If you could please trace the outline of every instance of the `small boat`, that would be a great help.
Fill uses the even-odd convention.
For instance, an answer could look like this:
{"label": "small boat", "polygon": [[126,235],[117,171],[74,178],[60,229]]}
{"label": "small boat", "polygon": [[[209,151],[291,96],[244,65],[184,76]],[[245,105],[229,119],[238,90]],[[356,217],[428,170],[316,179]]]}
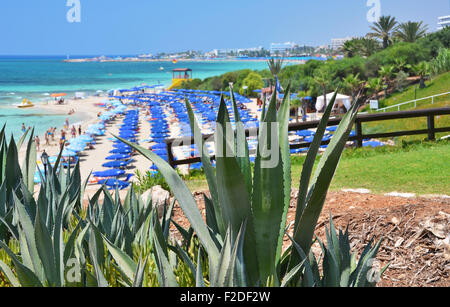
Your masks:
{"label": "small boat", "polygon": [[15,106],[19,108],[27,108],[34,107],[34,105],[30,100],[24,99],[21,104],[16,104]]}
{"label": "small boat", "polygon": [[160,67],[159,69],[160,71],[164,71],[164,67]]}

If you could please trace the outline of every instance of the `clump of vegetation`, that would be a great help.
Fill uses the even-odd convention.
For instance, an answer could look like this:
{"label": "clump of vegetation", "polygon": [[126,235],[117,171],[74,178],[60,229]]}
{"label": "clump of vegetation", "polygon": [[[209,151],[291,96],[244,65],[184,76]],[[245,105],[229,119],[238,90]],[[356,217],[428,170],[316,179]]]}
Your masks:
{"label": "clump of vegetation", "polygon": [[[310,96],[316,98],[332,91],[339,86],[345,94],[353,96],[352,87],[347,86],[346,78],[350,75],[357,76],[363,84],[360,99],[364,102],[374,98],[378,99],[385,98],[408,85],[419,80],[421,88],[423,88],[429,74],[434,76],[450,71],[450,50],[450,27],[430,34],[426,34],[426,26],[421,22],[411,22],[399,23],[393,16],[382,16],[371,28],[371,32],[364,37],[354,39],[346,42],[340,52],[345,55],[345,59],[323,61],[311,60],[301,65],[287,65],[283,67],[281,59],[272,59],[268,69],[261,71],[242,70],[203,80],[196,79],[182,84],[180,88],[208,90],[229,90],[229,82],[233,83],[235,88],[243,89],[245,79],[252,73],[252,87],[261,86],[269,87],[268,79],[277,77],[283,85],[290,82],[292,85],[291,92],[308,91]],[[396,87],[395,78],[403,79],[405,73],[417,77],[405,82],[404,86]],[[254,92],[249,90],[247,92],[240,90],[240,93],[255,96]],[[380,90],[379,77],[384,82],[383,87],[384,91]],[[428,65],[430,70],[417,69],[419,65],[423,68]],[[262,79],[256,78],[254,74],[258,74]]]}
{"label": "clump of vegetation", "polygon": [[152,187],[157,186],[161,186],[161,188],[170,192],[170,188],[163,176],[162,176],[160,172],[155,172],[147,171],[146,173],[142,173],[140,170],[136,170],[135,174],[136,180],[133,184],[134,189],[139,193],[143,193],[151,189]]}
{"label": "clump of vegetation", "polygon": [[[150,151],[122,139],[156,164],[190,223],[190,229],[185,229],[171,219],[175,202],[166,205],[160,217],[150,197],[145,204],[141,196],[131,187],[124,199],[102,187],[90,199],[87,207],[83,207],[84,193],[88,180],[81,182],[79,163],[70,174],[59,167],[60,156],[54,166],[48,165],[47,172],[37,194],[33,196],[36,155],[33,132],[28,140],[25,160],[21,167],[18,160],[18,151],[26,139],[25,135],[16,146],[14,138],[7,144],[3,127],[0,134],[0,280],[4,286],[59,287],[63,286],[92,287],[191,286],[354,286],[374,286],[378,280],[371,277],[372,264],[381,243],[370,242],[357,263],[351,252],[348,232],[336,231],[331,220],[326,245],[320,241],[324,261],[317,260],[311,251],[316,225],[324,204],[325,197],[355,119],[358,106],[354,105],[344,118],[327,150],[323,155],[314,174],[313,167],[332,108],[327,108],[305,162],[300,182],[300,191],[293,233],[285,230],[287,213],[290,203],[291,174],[288,136],[289,94],[284,100],[277,113],[275,94],[263,117],[263,123],[276,128],[279,146],[269,148],[262,146],[253,169],[249,163],[248,144],[239,124],[237,135],[217,132],[217,140],[225,140],[225,152],[244,152],[243,156],[234,155],[216,158],[217,167],[214,171],[206,152],[202,158],[211,196],[204,195],[206,216],[204,220],[191,193],[177,173],[166,162]],[[229,123],[229,113],[222,98],[217,124]],[[272,133],[262,128],[258,142],[272,144]],[[179,242],[170,237],[170,225],[176,226],[183,240]],[[199,131],[191,106],[186,102],[193,131]],[[292,246],[283,252],[282,245],[286,232],[290,235]],[[235,99],[231,98],[236,120],[240,122]],[[280,157],[271,168],[263,166],[272,160],[273,155]],[[197,146],[204,149],[201,136],[198,132]]]}

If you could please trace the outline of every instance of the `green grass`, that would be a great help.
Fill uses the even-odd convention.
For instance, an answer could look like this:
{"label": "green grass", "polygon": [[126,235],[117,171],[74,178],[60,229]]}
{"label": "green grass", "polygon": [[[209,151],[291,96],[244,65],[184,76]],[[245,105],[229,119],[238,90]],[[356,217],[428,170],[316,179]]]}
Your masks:
{"label": "green grass", "polygon": [[[450,148],[450,144],[447,140],[438,142],[412,142],[393,147],[351,149],[345,150],[330,190],[340,190],[344,188],[366,188],[375,193],[385,193],[394,191],[421,194],[450,194]],[[292,156],[292,176],[293,188],[298,188],[303,163],[306,156]],[[204,191],[208,189],[204,175],[198,172],[193,176],[186,178],[186,183],[191,190],[198,191]]]}
{"label": "green grass", "polygon": [[399,147],[380,149],[368,149],[356,150],[354,156],[348,155],[342,159],[331,187],[332,190],[339,190],[343,188],[364,188],[369,189],[373,192],[378,193],[390,192],[394,191],[421,194],[450,194],[450,151],[450,145],[447,141],[437,144],[424,143],[420,145],[404,148]]}
{"label": "green grass", "polygon": [[[413,100],[427,97],[443,93],[450,91],[450,72],[440,75],[430,80],[426,81],[426,88],[420,89],[418,84],[409,87],[402,92],[393,93],[389,98],[380,100],[380,108],[396,105],[405,102]],[[450,95],[447,95],[435,98],[435,102],[439,102],[450,101]],[[418,106],[431,105],[431,98],[423,101],[417,102]],[[415,104],[408,104],[401,107],[401,110],[405,110],[413,108]],[[391,109],[387,111],[397,111],[397,109]]]}
{"label": "green grass", "polygon": [[[401,131],[418,130],[427,129],[427,121],[425,117],[414,119],[402,119],[369,123],[363,124],[363,133],[368,134]],[[450,91],[450,72],[441,75],[427,82],[427,87],[422,89],[417,88],[417,98],[427,97],[438,94]],[[436,98],[435,97],[434,104],[431,104],[431,98],[417,103],[417,107],[414,108],[414,104],[408,104],[401,107],[401,111],[416,109],[424,109],[446,107],[450,106],[450,94]],[[416,85],[410,87],[403,92],[394,94],[387,99],[381,100],[381,105],[386,106],[390,106],[415,99],[415,91]],[[436,128],[445,127],[450,127],[450,116],[439,116],[435,118],[435,124]],[[407,136],[394,138],[395,142],[424,140],[428,135],[419,135],[415,136]],[[440,133],[435,136],[439,138],[450,134],[450,133]],[[390,109],[389,112],[397,111],[397,109]]]}

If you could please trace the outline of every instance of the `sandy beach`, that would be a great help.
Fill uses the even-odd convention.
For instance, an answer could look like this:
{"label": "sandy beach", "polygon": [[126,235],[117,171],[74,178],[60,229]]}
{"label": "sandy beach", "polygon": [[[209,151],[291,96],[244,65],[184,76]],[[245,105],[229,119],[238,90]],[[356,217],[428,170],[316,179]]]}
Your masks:
{"label": "sandy beach", "polygon": [[[97,113],[105,110],[94,105],[106,99],[105,97],[89,97],[81,100],[66,100],[66,104],[62,105],[51,103],[47,105],[43,104],[36,107],[49,113],[55,114],[68,114],[72,108],[79,119],[81,113],[83,120],[80,122],[73,122],[70,115],[66,115],[69,120],[70,128],[66,132],[67,139],[70,143],[71,135],[70,130],[73,124],[77,130],[78,137],[78,128],[80,124],[83,132],[91,125],[100,122],[97,118]],[[113,141],[109,139],[118,134],[122,116],[120,116],[106,125],[106,135],[96,137],[96,144],[94,149],[83,151],[80,157],[81,175],[83,181],[93,172],[107,170],[101,165],[107,162],[105,158],[112,154],[108,153],[113,149]],[[59,143],[61,131],[65,127],[57,127],[54,141],[50,140],[50,145],[45,145],[45,135],[39,135],[41,146],[36,156],[39,161],[44,150],[51,156],[58,156],[60,149]],[[130,168],[125,171],[134,175],[136,169],[143,171],[148,170],[151,165],[151,162],[139,155],[133,157],[135,161]],[[146,139],[150,134],[150,126],[148,122],[144,120],[144,114],[142,113],[140,119],[140,132],[138,136],[140,140]],[[87,194],[91,195],[97,191],[100,185],[88,185]],[[19,161],[23,160],[25,155],[26,145],[19,150]]]}
{"label": "sandy beach", "polygon": [[[101,122],[97,118],[97,114],[106,110],[95,105],[108,98],[104,97],[87,97],[89,98],[78,100],[68,99],[65,104],[59,105],[51,101],[47,104],[43,104],[35,107],[42,111],[55,114],[67,115],[69,122],[69,129],[65,130],[68,143],[72,139],[71,131],[72,124],[77,130],[78,137],[78,128],[81,124],[82,134],[87,130],[90,125]],[[106,125],[106,131],[105,136],[96,136],[96,144],[93,149],[83,151],[80,155],[81,176],[83,181],[87,179],[92,172],[108,170],[101,165],[107,162],[106,157],[111,155],[110,151],[113,150],[113,135],[118,135],[120,127],[122,123],[123,115],[117,117]],[[60,151],[59,141],[63,127],[57,127],[55,138],[49,145],[45,145],[45,135],[39,135],[40,141],[40,149],[37,154],[37,159],[39,160],[44,150],[51,156],[57,156]],[[148,139],[151,133],[151,127],[145,115],[145,111],[142,108],[139,119],[140,129],[137,138],[141,146],[148,148],[151,144],[144,141]],[[145,173],[150,167],[152,163],[141,155],[133,156],[134,161],[126,171],[127,174],[135,174],[136,170]],[[261,116],[255,99],[250,103],[245,105],[254,114]],[[96,184],[89,184],[85,196],[90,197],[98,190],[100,186]],[[71,120],[73,116],[68,115],[70,110],[74,110],[77,118],[82,118],[82,122]],[[21,162],[25,156],[26,146],[23,146],[18,154]],[[172,129],[173,136],[175,136],[179,128],[175,125]],[[137,177],[133,176],[130,181],[135,181]],[[170,118],[173,114],[165,114]],[[185,171],[183,166],[180,171]],[[128,108],[133,110],[133,107]],[[36,189],[40,188],[37,185]],[[91,175],[90,179],[93,179]]]}

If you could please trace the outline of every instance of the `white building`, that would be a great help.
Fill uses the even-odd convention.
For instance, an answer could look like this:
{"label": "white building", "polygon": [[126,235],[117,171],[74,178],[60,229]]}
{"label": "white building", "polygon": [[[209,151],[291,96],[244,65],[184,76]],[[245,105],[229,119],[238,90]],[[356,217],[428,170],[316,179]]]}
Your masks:
{"label": "white building", "polygon": [[297,46],[298,45],[292,42],[286,42],[284,43],[272,43],[270,49],[270,51],[271,55],[275,55],[279,54],[282,55],[286,54],[289,50],[295,49]]}
{"label": "white building", "polygon": [[344,44],[344,43],[353,39],[355,38],[353,37],[349,37],[345,38],[341,38],[333,39],[331,41],[331,49],[334,50],[339,50]]}
{"label": "white building", "polygon": [[441,30],[446,27],[450,27],[450,15],[446,16],[438,17],[438,30]]}

